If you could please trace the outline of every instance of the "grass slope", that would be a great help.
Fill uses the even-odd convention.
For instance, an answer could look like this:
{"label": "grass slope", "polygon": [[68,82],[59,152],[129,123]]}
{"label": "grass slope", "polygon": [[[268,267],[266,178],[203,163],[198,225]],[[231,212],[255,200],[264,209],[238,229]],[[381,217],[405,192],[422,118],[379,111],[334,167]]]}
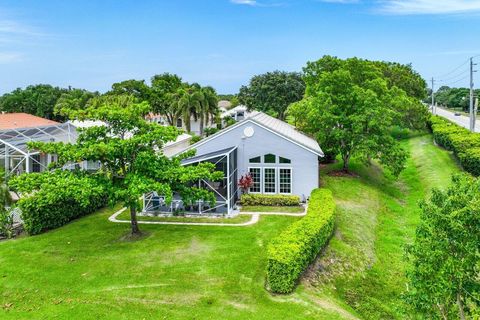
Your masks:
{"label": "grass slope", "polygon": [[[430,134],[405,141],[404,146],[412,152],[406,170],[402,172],[398,180],[384,176],[376,166],[366,168],[357,164],[352,168],[360,177],[333,177],[324,175],[322,180],[327,188],[332,189],[338,205],[337,230],[326,253],[317,263],[306,285],[312,285],[324,294],[329,292],[333,295],[344,300],[362,316],[367,319],[378,319],[405,318],[407,312],[400,298],[401,293],[405,288],[403,252],[404,244],[412,241],[419,216],[418,202],[434,187],[444,187],[449,183],[451,174],[460,171],[451,155],[447,152],[433,145]],[[333,165],[325,171],[336,169],[339,165]]]}
{"label": "grass slope", "polygon": [[270,296],[264,289],[265,248],[268,241],[299,217],[262,216],[258,224],[247,227],[205,227],[158,225],[141,225],[147,237],[136,241],[121,240],[128,231],[128,225],[111,223],[106,220],[117,208],[104,210],[42,235],[0,242],[0,319],[92,319],[315,319],[402,318],[402,306],[398,295],[404,287],[402,252],[403,244],[411,240],[418,217],[417,202],[431,186],[441,186],[448,183],[450,173],[458,170],[447,153],[433,146],[429,136],[413,138],[406,145],[413,155],[399,181],[384,177],[377,167],[353,166],[359,177],[340,177],[322,176],[322,183],[333,190],[338,204],[337,232],[325,254],[312,269],[294,294],[286,296]]}
{"label": "grass slope", "polygon": [[263,216],[257,225],[247,227],[207,227],[142,225],[141,229],[148,234],[145,238],[135,241],[120,240],[128,231],[129,225],[108,222],[107,218],[116,210],[108,209],[80,219],[63,227],[41,235],[0,242],[0,319],[183,319],[340,319],[337,310],[313,304],[309,305],[294,295],[286,297],[272,297],[264,288],[265,248],[268,241],[299,217]]}

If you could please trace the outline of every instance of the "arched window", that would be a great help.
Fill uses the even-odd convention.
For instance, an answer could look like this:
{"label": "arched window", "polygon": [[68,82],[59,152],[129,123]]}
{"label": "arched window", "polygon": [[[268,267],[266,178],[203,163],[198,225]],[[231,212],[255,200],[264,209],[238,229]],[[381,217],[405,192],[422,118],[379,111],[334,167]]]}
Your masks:
{"label": "arched window", "polygon": [[268,154],[264,155],[264,163],[276,163],[276,155],[272,154]]}
{"label": "arched window", "polygon": [[182,128],[183,127],[182,123],[182,119],[177,119],[177,121],[176,125],[178,128]]}

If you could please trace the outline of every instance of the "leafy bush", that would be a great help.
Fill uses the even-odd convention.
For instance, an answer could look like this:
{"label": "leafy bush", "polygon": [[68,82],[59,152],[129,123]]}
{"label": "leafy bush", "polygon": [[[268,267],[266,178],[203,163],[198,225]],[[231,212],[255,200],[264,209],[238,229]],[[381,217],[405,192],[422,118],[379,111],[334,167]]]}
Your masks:
{"label": "leafy bush", "polygon": [[209,127],[211,128],[205,128],[204,131],[206,137],[210,136],[218,132],[219,130],[220,129],[213,127]]}
{"label": "leafy bush", "polygon": [[300,197],[295,195],[275,195],[253,194],[242,194],[240,201],[241,205],[248,206],[298,206],[300,202]]}
{"label": "leafy bush", "polygon": [[190,145],[192,145],[200,141],[201,139],[202,141],[202,137],[200,136],[199,136],[192,134],[192,138],[190,140]]}
{"label": "leafy bush", "polygon": [[430,126],[436,143],[448,150],[452,150],[459,160],[464,170],[476,176],[480,176],[480,134],[471,132],[468,130],[438,116],[432,116],[430,120]]}
{"label": "leafy bush", "polygon": [[1,208],[0,209],[0,237],[12,238],[13,234],[13,216],[10,211],[3,207]]}
{"label": "leafy bush", "polygon": [[459,159],[462,166],[466,171],[476,176],[480,176],[480,147],[476,147],[476,148],[465,149],[467,150],[459,155]]}
{"label": "leafy bush", "polygon": [[31,235],[38,234],[44,231],[62,226],[74,219],[93,212],[99,208],[105,205],[108,199],[107,184],[99,178],[87,176],[86,173],[65,171],[58,170],[53,172],[36,173],[26,174],[13,178],[10,182],[11,187],[22,194],[22,198],[18,201],[18,205],[22,212],[22,218],[25,230]]}
{"label": "leafy bush", "polygon": [[335,205],[331,191],[326,189],[317,189],[312,192],[306,216],[292,225],[277,237],[273,239],[267,248],[267,262],[266,275],[267,285],[272,292],[279,293],[289,293],[293,290],[299,277],[327,243],[334,229],[334,219]]}

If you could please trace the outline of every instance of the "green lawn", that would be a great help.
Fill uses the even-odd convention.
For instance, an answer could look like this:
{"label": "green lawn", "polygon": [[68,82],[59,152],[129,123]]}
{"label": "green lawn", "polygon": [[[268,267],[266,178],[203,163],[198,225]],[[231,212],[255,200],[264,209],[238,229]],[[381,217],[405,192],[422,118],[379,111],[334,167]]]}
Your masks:
{"label": "green lawn", "polygon": [[[315,272],[310,283],[323,292],[329,292],[334,296],[344,300],[366,319],[405,319],[405,309],[399,296],[405,287],[403,252],[404,244],[411,241],[419,218],[418,202],[434,187],[444,188],[450,181],[451,174],[460,171],[451,154],[433,145],[430,134],[404,141],[404,146],[410,150],[411,154],[406,170],[402,173],[397,181],[392,178],[385,178],[376,165],[369,168],[354,165],[354,171],[359,174],[359,178],[345,177],[330,177],[324,173],[323,180],[325,187],[332,189],[338,205],[337,230],[326,253],[317,265],[317,269],[321,267],[322,272]],[[335,165],[326,170],[339,166]]]}
{"label": "green lawn", "polygon": [[398,181],[384,177],[377,166],[365,168],[355,163],[353,167],[360,177],[333,177],[326,174],[333,166],[327,168],[322,175],[322,184],[333,190],[338,205],[337,230],[326,252],[292,295],[274,297],[264,290],[265,249],[269,240],[299,218],[283,216],[261,216],[259,223],[248,227],[233,227],[157,225],[140,225],[146,237],[136,241],[121,240],[128,232],[129,225],[112,223],[106,219],[117,209],[106,209],[73,222],[63,227],[41,235],[0,242],[0,319],[202,319],[352,319],[357,318],[374,319],[405,318],[399,294],[404,288],[402,250],[404,243],[411,240],[418,217],[417,201],[433,186],[447,185],[451,173],[458,170],[448,153],[432,145],[430,136],[412,138],[404,143],[413,155]]}
{"label": "green lawn", "polygon": [[[186,222],[209,223],[239,224],[244,223],[252,219],[251,215],[239,215],[235,217],[230,218],[220,217],[174,217],[142,216],[138,215],[137,218],[140,221],[148,221],[171,222]],[[116,218],[119,220],[130,220],[130,215],[129,211],[124,211]]]}
{"label": "green lawn", "polygon": [[241,209],[242,212],[263,212],[267,213],[270,212],[291,213],[303,213],[305,210],[305,208],[301,206],[243,206]]}

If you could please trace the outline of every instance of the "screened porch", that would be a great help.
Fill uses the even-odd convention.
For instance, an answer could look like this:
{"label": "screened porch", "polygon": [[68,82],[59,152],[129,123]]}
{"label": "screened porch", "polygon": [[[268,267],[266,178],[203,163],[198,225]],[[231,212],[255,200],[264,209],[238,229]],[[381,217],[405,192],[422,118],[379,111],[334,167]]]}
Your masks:
{"label": "screened porch", "polygon": [[166,204],[165,197],[154,192],[147,193],[143,197],[143,212],[147,214],[151,213],[160,214],[174,214],[203,215],[224,215],[231,214],[235,204],[238,199],[237,172],[237,147],[229,148],[183,160],[182,165],[189,166],[204,162],[209,162],[215,164],[215,170],[223,173],[223,178],[218,181],[199,180],[195,185],[196,186],[207,189],[215,194],[216,200],[214,204],[199,200],[194,203],[185,203],[177,193],[170,204]]}

